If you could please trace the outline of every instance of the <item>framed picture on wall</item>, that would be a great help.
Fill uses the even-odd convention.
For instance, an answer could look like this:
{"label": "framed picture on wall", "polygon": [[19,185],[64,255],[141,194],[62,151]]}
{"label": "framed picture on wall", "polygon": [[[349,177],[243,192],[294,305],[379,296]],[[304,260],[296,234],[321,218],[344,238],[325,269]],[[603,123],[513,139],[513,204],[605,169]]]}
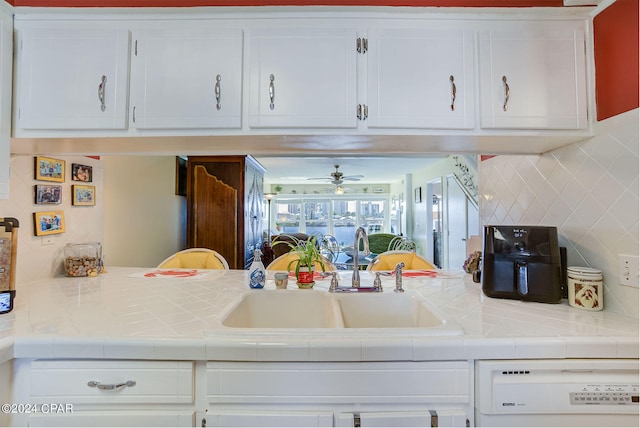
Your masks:
{"label": "framed picture on wall", "polygon": [[65,230],[64,215],[64,211],[43,211],[43,212],[34,212],[34,228],[36,236],[40,236],[63,233]]}
{"label": "framed picture on wall", "polygon": [[41,156],[36,156],[35,159],[34,175],[36,180],[46,181],[63,182],[65,181],[65,161]]}
{"label": "framed picture on wall", "polygon": [[415,204],[422,203],[422,187],[418,187],[416,188],[415,189]]}
{"label": "framed picture on wall", "polygon": [[72,205],[77,206],[91,206],[95,205],[95,186],[79,185],[72,185]]}
{"label": "framed picture on wall", "polygon": [[35,204],[60,204],[62,197],[62,186],[58,185],[35,185]]}
{"label": "framed picture on wall", "polygon": [[92,166],[78,164],[72,163],[72,181],[92,182]]}

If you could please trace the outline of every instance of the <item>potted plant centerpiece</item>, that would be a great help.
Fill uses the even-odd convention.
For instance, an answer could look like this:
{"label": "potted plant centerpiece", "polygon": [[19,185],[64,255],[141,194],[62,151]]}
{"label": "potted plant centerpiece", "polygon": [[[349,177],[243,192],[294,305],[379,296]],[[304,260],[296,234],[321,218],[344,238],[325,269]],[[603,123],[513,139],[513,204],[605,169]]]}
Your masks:
{"label": "potted plant centerpiece", "polygon": [[290,271],[294,267],[298,288],[312,288],[315,283],[314,278],[314,272],[316,264],[321,268],[324,273],[325,269],[324,259],[320,252],[320,249],[315,235],[306,240],[299,239],[294,236],[286,235],[292,242],[284,241],[277,241],[289,246],[290,250],[289,254],[293,256],[286,269]]}

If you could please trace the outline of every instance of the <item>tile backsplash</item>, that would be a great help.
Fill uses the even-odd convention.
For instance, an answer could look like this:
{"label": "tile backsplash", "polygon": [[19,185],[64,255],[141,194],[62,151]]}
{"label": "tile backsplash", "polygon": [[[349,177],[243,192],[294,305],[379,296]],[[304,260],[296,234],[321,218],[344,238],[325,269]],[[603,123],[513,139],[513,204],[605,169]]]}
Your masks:
{"label": "tile backsplash", "polygon": [[637,109],[598,123],[595,130],[596,136],[540,155],[497,156],[481,162],[479,170],[480,204],[480,225],[493,224],[543,225],[558,227],[560,245],[568,248],[568,265],[594,267],[602,270],[605,284],[605,309],[637,318],[639,314],[639,293],[637,288],[620,285],[618,281],[618,254],[639,255],[639,112]]}

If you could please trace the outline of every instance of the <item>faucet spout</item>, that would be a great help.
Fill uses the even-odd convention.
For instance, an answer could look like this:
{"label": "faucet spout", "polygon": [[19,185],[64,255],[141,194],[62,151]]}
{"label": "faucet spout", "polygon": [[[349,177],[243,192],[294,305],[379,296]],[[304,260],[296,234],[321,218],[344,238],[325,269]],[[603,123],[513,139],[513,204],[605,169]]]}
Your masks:
{"label": "faucet spout", "polygon": [[364,228],[359,226],[356,230],[354,239],[353,252],[354,265],[352,279],[352,288],[360,288],[359,260],[359,249],[360,239],[363,243],[363,254],[366,256],[370,254],[368,237]]}

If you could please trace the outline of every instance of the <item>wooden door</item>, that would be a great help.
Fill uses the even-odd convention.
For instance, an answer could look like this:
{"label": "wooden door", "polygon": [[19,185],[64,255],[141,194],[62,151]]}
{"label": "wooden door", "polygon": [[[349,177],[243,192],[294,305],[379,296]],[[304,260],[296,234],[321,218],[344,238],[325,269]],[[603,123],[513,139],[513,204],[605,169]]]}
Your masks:
{"label": "wooden door", "polygon": [[203,165],[196,165],[193,171],[192,204],[192,223],[193,231],[191,235],[192,241],[192,247],[209,248],[214,250],[223,255],[230,265],[236,266],[238,262],[238,236],[233,231],[237,230],[237,222],[238,206],[237,197],[238,191],[217,178],[216,176],[209,174]]}
{"label": "wooden door", "polygon": [[201,157],[189,157],[187,169],[187,246],[210,248],[222,254],[228,262],[231,269],[247,269],[253,260],[253,251],[262,247],[262,208],[264,168],[250,156],[203,156]]}

